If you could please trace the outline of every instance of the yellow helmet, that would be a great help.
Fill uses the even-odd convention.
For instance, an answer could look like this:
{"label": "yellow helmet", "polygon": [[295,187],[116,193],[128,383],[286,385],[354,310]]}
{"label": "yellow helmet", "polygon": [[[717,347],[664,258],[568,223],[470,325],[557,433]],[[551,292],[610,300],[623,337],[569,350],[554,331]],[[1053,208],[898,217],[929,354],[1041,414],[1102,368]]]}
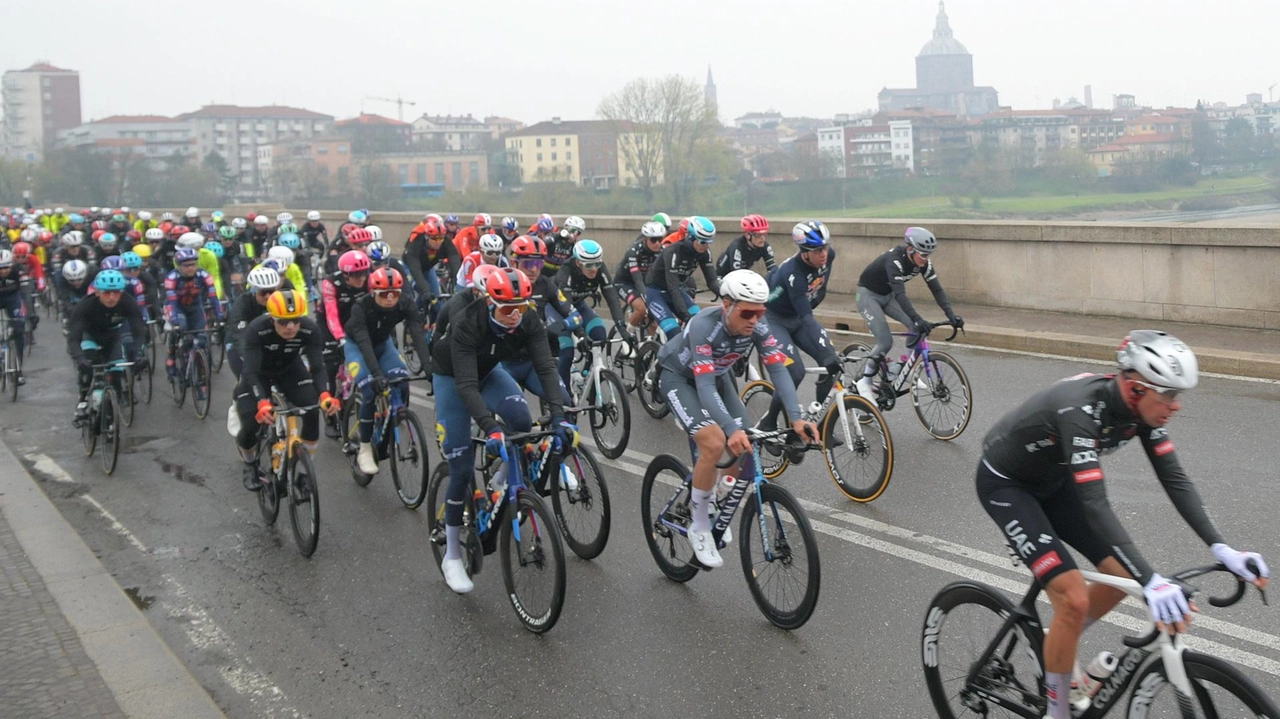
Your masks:
{"label": "yellow helmet", "polygon": [[290,319],[297,319],[307,316],[308,312],[307,300],[305,294],[294,290],[280,290],[271,294],[268,299],[266,305],[268,313],[275,319],[279,320]]}
{"label": "yellow helmet", "polygon": [[131,251],[135,253],[145,260],[152,256],[152,249],[147,243],[140,242],[132,246]]}

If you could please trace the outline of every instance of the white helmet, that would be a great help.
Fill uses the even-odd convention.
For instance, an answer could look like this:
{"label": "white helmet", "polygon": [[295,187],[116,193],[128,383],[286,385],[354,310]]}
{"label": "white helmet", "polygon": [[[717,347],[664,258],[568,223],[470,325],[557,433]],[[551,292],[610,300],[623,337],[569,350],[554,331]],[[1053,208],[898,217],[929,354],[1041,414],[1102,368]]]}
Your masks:
{"label": "white helmet", "polygon": [[166,211],[162,213],[161,217],[161,221],[173,222],[176,219],[174,213]]}
{"label": "white helmet", "polygon": [[61,237],[61,244],[65,247],[74,247],[82,245],[84,237],[83,232],[79,231],[71,231]]}
{"label": "white helmet", "polygon": [[138,211],[137,218],[140,220],[145,222],[152,220],[152,213],[146,210]]}
{"label": "white helmet", "polygon": [[1165,332],[1153,330],[1135,330],[1130,332],[1117,350],[1117,364],[1121,370],[1136,372],[1153,385],[1179,390],[1190,390],[1198,385],[1198,363],[1194,354],[1186,344]]}
{"label": "white helmet", "polygon": [[277,245],[270,248],[267,254],[267,258],[276,261],[282,269],[286,269],[294,262],[294,251],[286,247]]}
{"label": "white helmet", "polygon": [[185,216],[188,218],[195,218],[199,216],[199,209],[193,206],[186,209]]}
{"label": "white helmet", "polygon": [[277,222],[281,224],[286,224],[292,221],[293,217],[291,213],[287,212],[280,212],[276,217]]}
{"label": "white helmet", "polygon": [[255,225],[262,225],[264,226],[269,224],[269,219],[264,215],[257,215],[253,221]]}
{"label": "white helmet", "polygon": [[769,293],[768,282],[756,272],[746,269],[731,271],[720,280],[720,295],[736,302],[744,302],[763,303],[767,301]]}
{"label": "white helmet", "polygon": [[585,222],[581,217],[575,216],[569,216],[564,222],[562,226],[563,228],[580,233],[585,232],[586,228]]}
{"label": "white helmet", "polygon": [[62,269],[62,274],[65,279],[72,282],[83,280],[87,276],[88,266],[83,260],[74,259],[67,262]]}
{"label": "white helmet", "polygon": [[89,209],[92,214],[96,214],[103,208],[101,208],[97,206],[91,206]]}
{"label": "white helmet", "polygon": [[479,238],[479,248],[482,254],[490,254],[501,253],[504,247],[504,242],[501,237],[494,234],[485,234]]}
{"label": "white helmet", "polygon": [[34,243],[38,237],[38,233],[33,228],[27,228],[22,231],[20,235],[20,240],[30,243]]}
{"label": "white helmet", "polygon": [[373,242],[383,241],[383,233],[380,227],[376,225],[368,225],[365,229],[371,233]]}
{"label": "white helmet", "polygon": [[319,211],[312,210],[308,212],[306,217],[308,221],[318,221],[321,219],[321,215]]}
{"label": "white helmet", "polygon": [[423,219],[424,221],[432,219],[436,220],[439,224],[443,225],[444,221],[443,217],[437,213],[427,213]]}
{"label": "white helmet", "polygon": [[151,228],[146,231],[144,236],[147,241],[151,242],[164,240],[165,234],[163,229],[157,227],[155,228]]}
{"label": "white helmet", "polygon": [[654,221],[645,222],[641,229],[641,235],[646,238],[655,239],[661,239],[667,234],[665,228],[661,223]]}
{"label": "white helmet", "polygon": [[13,265],[14,258],[12,252],[7,249],[0,249],[0,268],[7,268]]}
{"label": "white helmet", "polygon": [[281,283],[281,276],[276,270],[269,267],[259,266],[251,270],[247,277],[247,283],[251,290],[255,291],[272,290],[277,289]]}
{"label": "white helmet", "polygon": [[119,212],[126,215],[130,213],[130,208],[126,206],[123,206],[119,208]]}
{"label": "white helmet", "polygon": [[56,207],[53,211],[57,214],[64,214],[65,212],[65,208],[63,207]]}
{"label": "white helmet", "polygon": [[187,232],[180,237],[177,243],[177,247],[184,247],[194,249],[199,249],[203,247],[205,243],[204,236],[196,232]]}
{"label": "white helmet", "polygon": [[247,228],[247,222],[245,218],[241,217],[237,217],[232,220],[231,224],[234,229],[241,230]]}

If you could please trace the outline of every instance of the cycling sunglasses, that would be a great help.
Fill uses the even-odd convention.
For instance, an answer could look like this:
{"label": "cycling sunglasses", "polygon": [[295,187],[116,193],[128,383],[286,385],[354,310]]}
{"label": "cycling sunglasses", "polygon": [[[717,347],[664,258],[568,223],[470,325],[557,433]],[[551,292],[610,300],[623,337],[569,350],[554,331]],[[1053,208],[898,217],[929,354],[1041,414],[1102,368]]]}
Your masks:
{"label": "cycling sunglasses", "polygon": [[502,255],[501,250],[496,252],[481,252],[482,256],[488,258],[496,258]]}
{"label": "cycling sunglasses", "polygon": [[590,262],[580,262],[580,265],[583,270],[599,269],[603,263],[598,261],[592,261]]}
{"label": "cycling sunglasses", "polygon": [[528,309],[528,301],[522,301],[517,303],[503,304],[495,304],[494,307],[495,314],[505,317],[509,317],[522,314]]}
{"label": "cycling sunglasses", "polygon": [[398,299],[402,292],[402,290],[394,289],[388,290],[376,290],[372,293],[377,297],[382,298],[384,297],[389,298]]}
{"label": "cycling sunglasses", "polygon": [[762,318],[766,311],[764,308],[752,310],[738,309],[737,312],[740,317],[745,320],[749,320]]}
{"label": "cycling sunglasses", "polygon": [[1182,390],[1150,384],[1141,380],[1134,379],[1133,381],[1142,386],[1155,392],[1171,402],[1177,399],[1181,395]]}
{"label": "cycling sunglasses", "polygon": [[518,259],[516,263],[517,268],[523,270],[530,270],[535,269],[540,270],[544,265],[544,259]]}
{"label": "cycling sunglasses", "polygon": [[274,319],[274,323],[278,326],[286,327],[293,326],[300,326],[303,320],[299,319]]}

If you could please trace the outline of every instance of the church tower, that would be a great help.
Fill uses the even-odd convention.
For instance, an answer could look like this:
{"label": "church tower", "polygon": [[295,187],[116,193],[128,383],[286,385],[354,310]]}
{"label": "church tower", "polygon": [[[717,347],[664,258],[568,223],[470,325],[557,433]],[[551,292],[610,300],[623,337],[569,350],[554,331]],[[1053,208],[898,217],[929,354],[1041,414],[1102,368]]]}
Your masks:
{"label": "church tower", "polygon": [[717,93],[710,66],[708,66],[708,70],[705,88],[704,89],[704,99],[707,105],[714,107],[718,107],[717,98]]}
{"label": "church tower", "polygon": [[938,13],[932,39],[925,44],[916,59],[917,75],[917,90],[923,93],[941,93],[954,92],[974,87],[972,54],[953,36],[944,3],[940,0]]}

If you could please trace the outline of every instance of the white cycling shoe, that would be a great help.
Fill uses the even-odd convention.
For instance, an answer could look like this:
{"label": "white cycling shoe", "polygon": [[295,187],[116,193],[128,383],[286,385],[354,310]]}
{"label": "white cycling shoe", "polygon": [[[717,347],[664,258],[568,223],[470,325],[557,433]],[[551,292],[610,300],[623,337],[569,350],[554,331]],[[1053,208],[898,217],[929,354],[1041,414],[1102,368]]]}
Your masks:
{"label": "white cycling shoe", "polygon": [[688,538],[693,547],[695,556],[699,563],[708,568],[717,568],[723,566],[723,560],[714,543],[711,531],[696,531],[689,529]]}
{"label": "white cycling shoe", "polygon": [[569,492],[577,491],[579,487],[579,480],[567,463],[561,463],[561,486]]}
{"label": "white cycling shoe", "polygon": [[378,463],[374,455],[373,447],[371,443],[360,443],[357,459],[357,464],[361,472],[367,475],[376,475],[379,470]]}
{"label": "white cycling shoe", "polygon": [[441,569],[446,582],[450,589],[459,594],[467,594],[474,590],[474,584],[467,574],[464,562],[461,558],[455,559],[445,558],[442,562]]}
{"label": "white cycling shoe", "polygon": [[869,376],[864,376],[856,381],[856,387],[858,394],[864,398],[874,406],[878,405],[873,386],[873,378]]}

